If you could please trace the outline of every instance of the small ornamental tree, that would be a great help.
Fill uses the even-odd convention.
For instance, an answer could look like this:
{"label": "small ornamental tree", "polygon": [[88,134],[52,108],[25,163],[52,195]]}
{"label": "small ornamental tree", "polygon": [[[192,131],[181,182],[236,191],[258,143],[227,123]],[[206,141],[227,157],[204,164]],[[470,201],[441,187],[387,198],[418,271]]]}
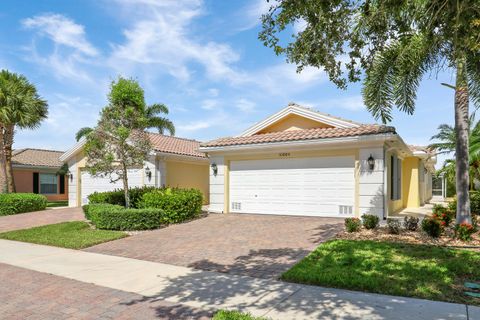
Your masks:
{"label": "small ornamental tree", "polygon": [[108,177],[112,183],[122,179],[126,208],[130,205],[127,170],[131,168],[143,167],[143,164],[151,150],[151,145],[148,135],[145,131],[148,124],[146,117],[146,107],[143,90],[136,80],[120,78],[112,83],[108,98],[109,104],[102,110],[97,126],[87,137],[85,148],[87,163],[86,167],[89,173],[95,176]]}

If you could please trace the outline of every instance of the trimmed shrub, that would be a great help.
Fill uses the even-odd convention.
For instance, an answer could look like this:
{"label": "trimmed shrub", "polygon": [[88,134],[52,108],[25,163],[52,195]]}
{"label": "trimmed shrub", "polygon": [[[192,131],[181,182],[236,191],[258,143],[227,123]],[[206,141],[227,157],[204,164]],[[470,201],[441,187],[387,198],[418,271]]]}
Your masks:
{"label": "trimmed shrub", "polygon": [[82,206],[82,209],[84,213],[84,215],[87,220],[91,220],[90,211],[91,208],[95,208],[94,209],[98,207],[101,208],[124,208],[123,206],[108,204],[88,204]]}
{"label": "trimmed shrub", "polygon": [[387,220],[387,224],[388,230],[390,234],[399,234],[401,229],[401,223],[399,219],[395,218],[388,218]]}
{"label": "trimmed shrub", "polygon": [[361,220],[358,218],[346,218],[344,222],[345,224],[346,231],[350,233],[359,231],[361,226]]}
{"label": "trimmed shrub", "polygon": [[45,210],[47,205],[47,198],[42,195],[30,193],[11,193],[7,194],[0,194],[0,216],[17,214],[21,213],[37,211],[41,210]]}
{"label": "trimmed shrub", "polygon": [[462,224],[457,224],[455,227],[455,237],[463,241],[471,241],[472,239],[472,234],[476,232],[476,228],[471,224],[467,223],[460,223]]}
{"label": "trimmed shrub", "polygon": [[129,208],[127,209],[121,206],[106,204],[92,204],[87,207],[86,215],[98,229],[115,230],[145,230],[158,228],[166,224],[164,210],[152,208],[141,209]]}
{"label": "trimmed shrub", "polygon": [[440,204],[434,204],[432,210],[433,213],[436,214],[441,214],[446,212],[447,210],[447,208]]}
{"label": "trimmed shrub", "polygon": [[363,216],[362,214],[363,224],[366,229],[373,229],[379,226],[379,217],[375,215],[371,214],[364,214]]}
{"label": "trimmed shrub", "polygon": [[199,215],[201,211],[203,200],[203,195],[198,189],[184,189],[166,188],[161,190],[155,190],[144,194],[142,199],[138,204],[139,208],[151,208],[162,209],[165,215],[164,219],[166,223],[176,223],[191,219]]}
{"label": "trimmed shrub", "polygon": [[[95,192],[89,195],[88,198],[90,204],[96,204],[103,203],[116,205],[125,206],[125,202],[124,193],[123,189],[117,189],[113,191],[103,192]],[[139,188],[139,187],[129,189],[130,194],[130,208],[138,208],[138,204],[141,200],[144,194],[158,189],[154,187],[147,186]]]}
{"label": "trimmed shrub", "polygon": [[412,231],[416,231],[418,228],[419,218],[411,216],[405,216],[404,221],[404,228],[407,230]]}
{"label": "trimmed shrub", "polygon": [[421,226],[423,231],[424,231],[430,236],[434,238],[438,238],[441,234],[443,230],[442,224],[440,223],[442,222],[437,219],[432,217],[426,217],[422,222]]}

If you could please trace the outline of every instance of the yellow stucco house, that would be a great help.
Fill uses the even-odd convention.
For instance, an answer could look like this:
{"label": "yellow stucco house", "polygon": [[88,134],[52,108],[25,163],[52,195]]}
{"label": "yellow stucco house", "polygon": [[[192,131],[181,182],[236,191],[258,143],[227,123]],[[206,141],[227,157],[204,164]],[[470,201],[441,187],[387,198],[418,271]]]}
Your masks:
{"label": "yellow stucco house", "polygon": [[432,196],[432,176],[437,158],[425,148],[408,146],[396,132],[394,127],[372,124],[362,124],[318,112],[292,103],[285,108],[251,127],[236,137],[220,138],[200,145],[200,151],[208,154],[210,162],[210,212],[222,212],[339,217],[358,217],[365,213],[375,214],[383,219],[407,207],[414,208],[424,205]]}
{"label": "yellow stucco house", "polygon": [[[209,195],[209,162],[205,154],[198,150],[200,142],[194,140],[149,133],[150,138],[153,148],[153,152],[141,168],[132,168],[128,169],[129,187],[153,186],[160,187],[166,186],[184,188],[196,188],[202,191],[206,203],[208,203]],[[83,151],[85,140],[81,140],[60,157],[61,161],[68,164],[69,172],[68,177],[69,181],[68,198],[70,207],[80,206],[88,203],[88,195],[94,192],[100,192],[123,188],[121,180],[112,184],[109,178],[90,175],[85,169],[86,161]]]}

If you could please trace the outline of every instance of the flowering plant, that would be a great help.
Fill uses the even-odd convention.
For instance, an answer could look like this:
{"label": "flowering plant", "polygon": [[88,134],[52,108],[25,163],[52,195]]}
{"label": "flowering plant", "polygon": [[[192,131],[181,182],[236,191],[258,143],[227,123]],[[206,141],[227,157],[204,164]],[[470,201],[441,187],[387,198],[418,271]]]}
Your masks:
{"label": "flowering plant", "polygon": [[464,222],[455,226],[455,237],[463,241],[468,241],[472,240],[472,234],[476,232],[475,228],[472,224]]}

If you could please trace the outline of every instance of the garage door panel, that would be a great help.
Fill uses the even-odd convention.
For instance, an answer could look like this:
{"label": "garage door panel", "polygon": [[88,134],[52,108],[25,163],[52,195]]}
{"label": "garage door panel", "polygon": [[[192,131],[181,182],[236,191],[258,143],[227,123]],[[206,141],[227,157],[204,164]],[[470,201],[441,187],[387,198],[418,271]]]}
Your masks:
{"label": "garage door panel", "polygon": [[[100,192],[111,191],[117,189],[123,189],[123,182],[119,180],[112,183],[109,177],[98,177],[90,175],[88,172],[84,171],[81,174],[81,198],[82,204],[87,204],[89,195],[95,192]],[[141,187],[143,184],[143,180],[142,169],[128,169],[127,173],[129,182],[129,187],[133,188],[136,187]]]}
{"label": "garage door panel", "polygon": [[230,197],[231,211],[236,212],[299,215],[332,216],[350,216],[354,203],[354,188],[355,184],[354,171],[354,157],[323,157],[321,158],[287,159],[232,161],[230,165]]}

